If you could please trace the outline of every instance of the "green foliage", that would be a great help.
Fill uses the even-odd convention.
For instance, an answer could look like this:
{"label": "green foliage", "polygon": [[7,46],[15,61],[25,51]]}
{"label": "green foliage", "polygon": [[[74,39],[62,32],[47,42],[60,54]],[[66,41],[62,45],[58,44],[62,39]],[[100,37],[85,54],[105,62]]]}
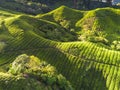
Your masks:
{"label": "green foliage", "polygon": [[15,60],[11,65],[9,72],[10,73],[14,75],[21,75],[27,78],[31,78],[39,81],[40,82],[45,83],[45,84],[50,86],[52,88],[53,85],[56,85],[59,89],[68,90],[73,90],[73,89],[70,84],[66,79],[65,77],[64,77],[60,74],[58,74],[55,68],[49,64],[45,63],[47,62],[40,61],[37,57],[31,56],[29,56],[25,54],[18,56]]}
{"label": "green foliage", "polygon": [[111,47],[111,48],[116,50],[120,50],[120,41],[113,41]]}
{"label": "green foliage", "polygon": [[24,13],[33,14],[37,14],[45,12],[48,12],[50,10],[48,6],[46,4],[42,3],[29,1],[23,0],[11,0],[13,1],[9,0],[4,0],[0,2],[0,7],[1,7],[12,10]]}

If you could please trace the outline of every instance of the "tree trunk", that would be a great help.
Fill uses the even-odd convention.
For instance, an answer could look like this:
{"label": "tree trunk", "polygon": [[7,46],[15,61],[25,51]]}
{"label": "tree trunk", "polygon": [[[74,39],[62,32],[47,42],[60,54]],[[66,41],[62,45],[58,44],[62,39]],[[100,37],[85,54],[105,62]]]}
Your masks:
{"label": "tree trunk", "polygon": [[77,0],[74,0],[74,8],[77,9]]}
{"label": "tree trunk", "polygon": [[106,0],[106,2],[110,5],[112,5],[112,0]]}
{"label": "tree trunk", "polygon": [[83,1],[85,8],[86,9],[90,9],[90,4],[91,0],[83,0],[84,2]]}

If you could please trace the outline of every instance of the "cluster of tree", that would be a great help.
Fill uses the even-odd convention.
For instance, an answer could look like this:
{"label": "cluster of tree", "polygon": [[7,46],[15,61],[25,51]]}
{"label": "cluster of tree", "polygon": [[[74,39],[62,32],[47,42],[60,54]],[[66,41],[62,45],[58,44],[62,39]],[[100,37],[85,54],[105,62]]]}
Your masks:
{"label": "cluster of tree", "polygon": [[0,7],[12,10],[20,12],[22,12],[30,14],[36,14],[49,12],[51,9],[50,10],[49,6],[45,5],[47,4],[37,2],[33,2],[29,0],[3,0],[1,1],[0,2]]}
{"label": "cluster of tree", "polygon": [[[79,8],[79,6],[80,6],[85,9],[91,9],[92,7],[93,5],[94,7],[94,4],[99,3],[95,6],[97,7],[101,7],[99,6],[103,7],[106,3],[107,6],[111,6],[112,4],[112,0],[73,0],[74,4],[74,8]],[[93,2],[94,2],[95,3],[93,3]],[[104,4],[104,5],[103,6],[103,4]]]}
{"label": "cluster of tree", "polygon": [[[4,0],[0,2],[0,7],[6,8],[9,9],[16,10],[22,12],[31,14],[35,14],[47,12],[53,9],[59,7],[57,6],[65,5],[67,4],[65,3],[68,2],[70,3],[66,5],[70,6],[71,8],[80,9],[93,9],[98,7],[102,7],[111,6],[112,4],[112,0]],[[11,5],[14,4],[14,6]],[[58,4],[59,2],[59,5]]]}
{"label": "cluster of tree", "polygon": [[[74,8],[78,8],[81,7],[86,9],[90,9],[91,5],[89,5],[93,2],[103,2],[107,4],[108,5],[112,5],[112,1],[114,0],[71,0],[74,4],[73,5]],[[37,2],[46,4],[50,5],[56,3],[57,2],[61,2],[66,1],[70,2],[70,0],[17,0],[18,1],[25,1],[23,2],[28,1]]]}
{"label": "cluster of tree", "polygon": [[[74,3],[73,6],[74,8],[79,9],[89,9],[93,8],[94,4],[99,3],[95,6],[98,7],[102,6],[100,7],[102,7],[106,5],[107,6],[111,6],[112,5],[112,1],[114,0],[26,0],[26,1],[30,1],[43,3],[48,4],[48,5],[53,4],[57,2],[61,2],[66,1],[70,2],[71,1]],[[95,2],[97,3],[92,3]]]}
{"label": "cluster of tree", "polygon": [[[34,89],[32,86],[32,89],[28,89],[27,87],[27,90],[74,90],[69,81],[67,81],[67,79],[61,74],[59,74],[55,67],[52,66],[44,61],[42,61],[38,58],[34,56],[29,56],[25,54],[21,54],[23,55],[19,55],[11,64],[10,68],[8,72],[14,76],[12,77],[16,76],[20,76],[23,77],[27,80],[28,78],[34,80],[32,84],[34,85]],[[40,83],[38,84],[36,84],[36,81]],[[0,87],[1,88],[5,88],[3,87],[4,86]],[[13,86],[12,86],[13,88],[15,87]],[[46,87],[50,86],[49,87],[49,88]],[[17,90],[19,89],[14,89]],[[26,89],[22,89],[25,90],[26,90]],[[0,85],[1,86],[1,82]],[[21,84],[20,82],[19,84]],[[31,86],[30,84],[29,86]],[[5,89],[1,89],[3,90]],[[7,88],[6,90],[8,90]],[[11,90],[10,88],[9,90]],[[8,82],[9,84],[9,81]]]}

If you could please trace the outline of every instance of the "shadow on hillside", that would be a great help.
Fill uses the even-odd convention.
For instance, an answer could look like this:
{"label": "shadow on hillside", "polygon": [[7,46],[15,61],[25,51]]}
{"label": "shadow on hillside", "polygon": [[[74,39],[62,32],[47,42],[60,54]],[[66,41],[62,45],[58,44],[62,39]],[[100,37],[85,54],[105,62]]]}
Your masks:
{"label": "shadow on hillside", "polygon": [[[88,70],[89,65],[90,67],[90,62],[87,62],[83,60],[78,59],[80,60],[78,62],[77,58],[73,57],[69,55],[69,57],[58,49],[56,48],[47,48],[49,49],[45,48],[47,49],[42,49],[38,50],[37,54],[36,52],[36,55],[34,51],[34,55],[38,57],[42,60],[44,60],[50,64],[56,67],[57,70],[67,78],[67,80],[69,80],[73,86],[74,88],[75,86],[75,90],[108,90],[106,86],[106,81],[102,74],[102,71],[99,71],[92,67],[91,66]],[[78,66],[80,66],[80,62],[82,62],[83,66],[84,67],[80,67]],[[79,67],[78,69],[75,67]]]}
{"label": "shadow on hillside", "polygon": [[[11,43],[10,44],[7,48],[13,50],[7,50],[2,54],[0,54],[3,57],[0,57],[1,60],[2,58],[4,62],[6,60],[10,62],[13,60],[15,60],[16,57],[21,54],[33,55],[38,57],[41,60],[43,60],[54,66],[55,66],[59,73],[63,74],[71,83],[75,89],[76,90],[82,89],[83,87],[83,90],[107,90],[105,86],[106,84],[105,80],[102,76],[102,73],[97,71],[93,68],[91,68],[87,71],[85,72],[86,69],[90,63],[75,57],[75,56],[66,54],[62,51],[56,48],[55,47],[57,43],[53,43],[47,40],[45,40],[41,38],[39,36],[39,38],[37,37],[33,39],[32,38],[30,34],[31,33],[28,33],[30,38],[26,39],[24,39],[24,44],[22,41],[21,44]],[[81,64],[82,62],[83,67],[79,67]],[[95,88],[101,88],[99,89],[93,89]],[[32,40],[29,41],[29,39],[32,39]],[[43,43],[42,39],[43,40],[45,41]],[[92,85],[92,81],[94,81],[93,83]],[[26,38],[28,37],[27,35]],[[99,79],[100,76],[100,81]],[[15,46],[16,44],[16,48]],[[93,75],[91,74],[95,74]],[[46,42],[48,43],[45,43]],[[18,45],[20,46],[17,46]],[[5,63],[6,65],[6,62]]]}
{"label": "shadow on hillside", "polygon": [[66,80],[69,80],[72,84],[72,86],[76,87],[76,85],[72,83],[74,81],[75,82],[73,79],[72,80],[70,75],[74,76],[72,75],[74,74],[70,71],[75,70],[75,64],[69,59],[67,55],[60,51],[59,49],[55,48],[47,48],[45,49],[39,49],[37,54],[37,52],[33,52],[35,53],[33,54],[39,58],[41,59],[39,60],[43,60],[54,66],[55,66],[59,73],[60,73],[68,79]]}
{"label": "shadow on hillside", "polygon": [[103,71],[99,71],[94,68],[91,67],[88,71],[84,71],[82,74],[81,72],[79,84],[76,86],[78,86],[80,90],[108,90],[108,88],[106,86],[106,79],[103,77],[102,72]]}
{"label": "shadow on hillside", "polygon": [[[24,52],[18,51],[19,52],[7,53],[2,56],[6,57],[7,54],[7,58],[5,58],[4,57],[4,61],[5,59],[12,60],[16,59],[14,58],[21,54],[25,53],[25,54],[37,56],[40,60],[43,60],[56,67],[56,68],[59,72],[60,73],[68,79],[66,80],[69,80],[73,86],[74,88],[75,86],[75,90],[108,90],[106,86],[106,81],[103,76],[101,71],[97,71],[95,68],[91,67],[88,70],[88,66],[89,67],[91,63],[83,60],[81,60],[77,58],[70,55],[69,56],[65,54],[61,51],[58,49],[54,47],[47,47],[49,48],[45,47],[47,48],[41,48],[33,50],[24,50]],[[82,67],[80,66],[81,64],[82,66]]]}

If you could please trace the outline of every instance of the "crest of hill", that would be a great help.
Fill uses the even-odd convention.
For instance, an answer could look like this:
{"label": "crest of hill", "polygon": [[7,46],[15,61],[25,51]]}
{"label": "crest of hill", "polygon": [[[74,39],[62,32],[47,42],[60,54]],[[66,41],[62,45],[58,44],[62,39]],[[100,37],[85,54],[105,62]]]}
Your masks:
{"label": "crest of hill", "polygon": [[[81,29],[81,31],[82,29],[85,34],[86,30],[89,31],[95,35],[96,32],[97,35],[96,36],[105,36],[103,37],[110,41],[119,40],[120,40],[120,25],[119,27],[120,21],[120,11],[119,9],[107,8],[100,8],[98,9],[92,10],[87,12],[81,20],[80,20],[76,23],[76,27],[82,28]],[[101,32],[101,35],[100,34]]]}
{"label": "crest of hill", "polygon": [[16,12],[11,10],[5,9],[1,7],[0,8],[0,19],[4,19],[9,17],[13,17],[12,16],[21,14],[23,13]]}
{"label": "crest of hill", "polygon": [[[26,15],[16,15],[16,16],[8,18],[9,19],[4,20],[4,25],[3,23],[2,27],[3,25],[7,28],[3,28],[6,30],[3,31],[7,31],[15,38],[19,38],[25,36],[27,32],[32,32],[39,36],[39,37],[43,37],[51,40],[60,41],[72,41],[77,37],[73,35],[68,31],[66,30],[58,24],[57,23],[46,20],[41,19],[37,19],[32,16]],[[64,35],[62,38],[61,35],[64,34]]]}
{"label": "crest of hill", "polygon": [[[0,20],[1,18],[0,25],[0,41],[6,41],[6,39],[11,38],[23,38],[21,37],[25,36],[25,32],[30,31],[36,33],[36,34],[45,38],[57,41],[70,41],[66,38],[69,37],[70,37],[71,41],[72,39],[73,41],[76,36],[71,35],[69,32],[64,31],[64,30],[65,29],[58,24],[47,20],[39,19],[41,20],[34,18],[34,16],[27,15],[20,13],[19,13],[12,11],[1,8],[0,9]],[[64,35],[62,38],[61,35],[64,34]]]}
{"label": "crest of hill", "polygon": [[61,25],[65,28],[70,28],[70,27],[74,28],[74,24],[83,17],[84,12],[82,11],[77,10],[69,8],[65,6],[62,6],[50,12],[45,14],[41,14],[36,16],[38,18],[47,20],[55,22]]}
{"label": "crest of hill", "polygon": [[20,38],[27,37],[28,33],[29,32],[44,38],[56,41],[68,42],[69,41],[77,41],[79,40],[84,41],[99,42],[103,44],[106,44],[110,46],[115,40],[120,41],[120,29],[119,25],[120,21],[120,11],[119,9],[107,8],[99,8],[94,10],[88,11],[82,11],[69,8],[65,6],[62,6],[50,12],[45,14],[37,15],[36,17],[28,15],[15,12],[13,12],[9,10],[0,9],[2,13],[0,14],[1,18],[0,27],[1,32],[0,33],[0,41],[3,40],[10,38],[17,38],[21,40]]}
{"label": "crest of hill", "polygon": [[[120,35],[119,37],[120,31],[120,25],[119,27],[120,21],[120,11],[119,9],[109,8],[99,8],[94,10],[86,11],[82,11],[69,8],[65,6],[62,6],[48,13],[44,14],[37,15],[36,18],[47,20],[53,22],[54,22],[60,25],[64,28],[71,31],[71,30],[76,33],[77,33],[78,37],[79,35],[86,38],[85,39],[85,40],[98,42],[99,41],[104,43],[104,42],[108,44],[109,42],[111,43],[116,40],[119,41],[120,39]],[[81,37],[80,40],[82,40]],[[79,40],[79,37],[78,38]],[[98,39],[100,40],[97,40]]]}

